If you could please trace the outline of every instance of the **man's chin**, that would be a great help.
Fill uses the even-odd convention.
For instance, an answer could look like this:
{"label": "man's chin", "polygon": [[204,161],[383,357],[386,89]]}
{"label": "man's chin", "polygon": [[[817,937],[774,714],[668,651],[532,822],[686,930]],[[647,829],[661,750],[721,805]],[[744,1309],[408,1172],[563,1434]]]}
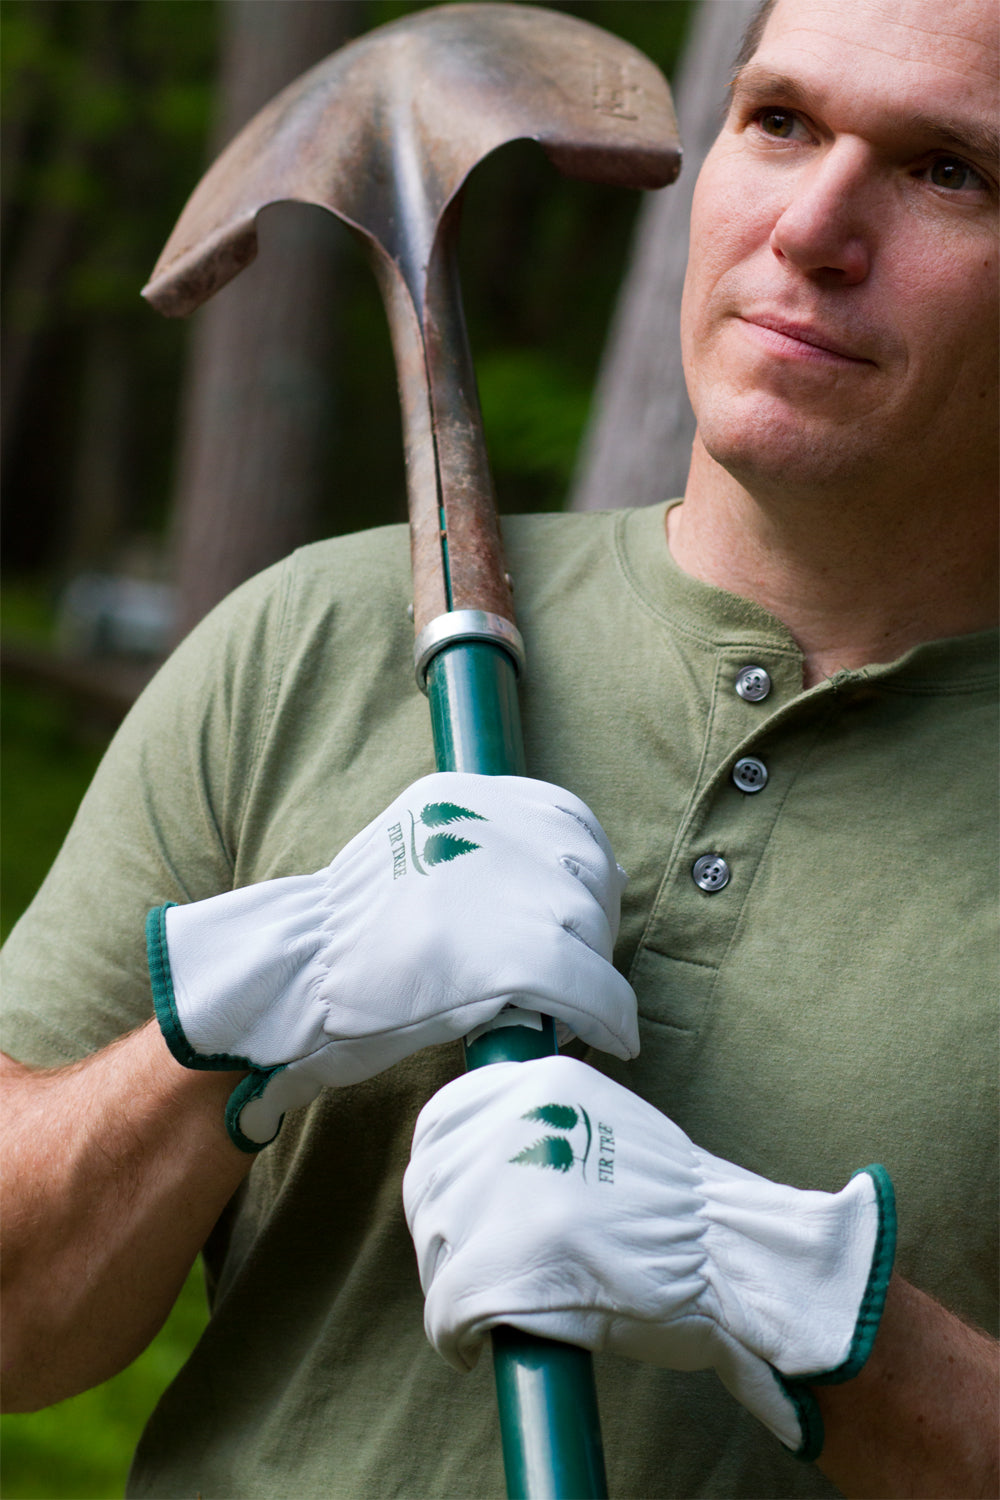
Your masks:
{"label": "man's chin", "polygon": [[736,402],[724,412],[699,420],[698,434],[708,456],[751,493],[758,489],[817,489],[828,491],[852,483],[870,483],[875,468],[874,455],[863,451],[856,424],[830,420],[797,411],[774,412],[773,403],[748,410]]}

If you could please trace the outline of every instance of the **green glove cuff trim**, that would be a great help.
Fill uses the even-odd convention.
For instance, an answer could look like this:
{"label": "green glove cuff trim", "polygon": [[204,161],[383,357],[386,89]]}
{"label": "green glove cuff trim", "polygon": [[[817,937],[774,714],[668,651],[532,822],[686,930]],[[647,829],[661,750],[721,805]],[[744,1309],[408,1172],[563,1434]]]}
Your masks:
{"label": "green glove cuff trim", "polygon": [[854,1173],[852,1178],[867,1172],[874,1184],[878,1214],[878,1226],[870,1271],[860,1306],[851,1345],[845,1360],[833,1370],[790,1380],[774,1370],[775,1377],[794,1406],[802,1431],[802,1443],[793,1455],[804,1461],[815,1461],[822,1451],[824,1436],[822,1417],[809,1387],[841,1383],[852,1379],[860,1372],[871,1353],[881,1320],[895,1256],[897,1221],[893,1184],[887,1170],[878,1163]]}
{"label": "green glove cuff trim", "polygon": [[817,1401],[807,1386],[799,1382],[788,1380],[772,1367],[774,1378],[793,1407],[800,1426],[801,1438],[800,1447],[790,1451],[795,1458],[803,1462],[815,1462],[822,1450],[825,1439],[825,1431],[822,1417]]}
{"label": "green glove cuff trim", "polygon": [[866,1287],[860,1306],[852,1342],[846,1360],[835,1369],[809,1378],[809,1384],[837,1384],[853,1379],[861,1370],[870,1356],[879,1328],[894,1263],[897,1233],[897,1219],[893,1184],[887,1171],[882,1165],[874,1164],[851,1175],[869,1174],[874,1184],[878,1211],[878,1225],[872,1262]]}
{"label": "green glove cuff trim", "polygon": [[170,1052],[178,1062],[187,1067],[195,1067],[199,1065],[183,1031],[176,1007],[167,945],[165,924],[167,911],[178,903],[168,902],[162,906],[151,909],[147,915],[145,927],[148,967],[150,976],[155,1015]]}
{"label": "green glove cuff trim", "polygon": [[240,1126],[240,1118],[243,1108],[253,1100],[262,1096],[273,1077],[285,1069],[283,1064],[264,1070],[254,1070],[236,1086],[230,1095],[225,1114],[225,1123],[230,1137],[239,1149],[249,1154],[256,1154],[275,1139],[280,1131],[285,1115],[281,1116],[273,1136],[263,1143],[253,1140],[245,1135]]}
{"label": "green glove cuff trim", "polygon": [[192,1047],[184,1031],[176,1005],[166,935],[166,912],[179,903],[170,902],[149,911],[146,921],[147,958],[155,1014],[165,1041],[175,1060],[188,1069],[210,1071],[231,1071],[254,1070],[256,1066],[250,1058],[224,1053],[201,1054]]}

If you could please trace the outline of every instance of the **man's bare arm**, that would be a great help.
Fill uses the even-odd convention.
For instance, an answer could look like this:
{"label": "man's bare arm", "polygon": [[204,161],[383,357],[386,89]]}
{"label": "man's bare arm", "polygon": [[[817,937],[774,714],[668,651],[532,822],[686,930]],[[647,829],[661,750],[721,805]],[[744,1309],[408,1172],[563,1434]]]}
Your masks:
{"label": "man's bare arm", "polygon": [[0,1055],[3,1090],[3,1206],[4,1409],[31,1411],[87,1389],[122,1369],[141,1352],[162,1325],[195,1258],[221,1212],[254,1161],[230,1142],[223,1121],[225,1103],[239,1074],[190,1072],[173,1061],[154,1021],[79,1063],[57,1070],[33,1070]]}
{"label": "man's bare arm", "polygon": [[897,1275],[891,1283],[874,1351],[859,1376],[844,1385],[815,1388],[827,1434],[819,1466],[850,1500],[993,1500],[1000,1491],[998,1472],[998,1417],[1000,1413],[1000,1350],[989,1336],[970,1326]]}

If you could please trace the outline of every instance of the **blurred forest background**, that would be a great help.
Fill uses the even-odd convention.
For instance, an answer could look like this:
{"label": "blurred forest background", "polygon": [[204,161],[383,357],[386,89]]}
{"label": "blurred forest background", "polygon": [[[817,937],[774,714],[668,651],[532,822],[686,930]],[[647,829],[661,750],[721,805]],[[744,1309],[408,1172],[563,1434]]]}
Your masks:
{"label": "blurred forest background", "polygon": [[[2,316],[3,934],[10,929],[51,863],[108,736],[172,642],[241,579],[306,541],[406,517],[392,353],[374,281],[358,246],[341,224],[319,211],[286,205],[262,215],[259,260],[187,323],[162,320],[138,296],[187,196],[223,144],[279,89],[352,36],[423,7],[398,0],[2,0]],[[501,512],[562,508],[567,502],[609,321],[628,260],[639,197],[562,180],[535,146],[513,144],[474,173],[464,211],[463,289]],[[2,1492],[6,1500],[78,1500],[122,1494],[131,1449],[146,1416],[196,1338],[206,1313],[197,1270],[165,1330],[133,1368],[97,1390],[36,1415],[4,1418]],[[672,78],[696,7],[689,0],[548,0],[636,43]]]}

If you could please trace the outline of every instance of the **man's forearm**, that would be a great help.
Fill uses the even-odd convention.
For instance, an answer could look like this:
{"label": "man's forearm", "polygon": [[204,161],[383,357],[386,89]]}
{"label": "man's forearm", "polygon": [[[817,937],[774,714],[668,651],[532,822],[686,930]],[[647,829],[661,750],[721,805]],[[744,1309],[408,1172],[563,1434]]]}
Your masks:
{"label": "man's forearm", "polygon": [[173,1061],[154,1021],[84,1061],[62,1069],[37,1071],[3,1058],[4,1176],[3,1196],[4,1408],[33,1411],[111,1377],[141,1352],[163,1322],[198,1251],[254,1159],[233,1147],[223,1125],[223,1112],[235,1075],[190,1072]]}
{"label": "man's forearm", "polygon": [[815,1388],[825,1424],[826,1442],[818,1464],[850,1500],[918,1500],[992,1500],[1000,1491],[997,1468],[1000,1373],[997,1343],[897,1276],[891,1283],[880,1330],[871,1357],[860,1375],[844,1385]]}

